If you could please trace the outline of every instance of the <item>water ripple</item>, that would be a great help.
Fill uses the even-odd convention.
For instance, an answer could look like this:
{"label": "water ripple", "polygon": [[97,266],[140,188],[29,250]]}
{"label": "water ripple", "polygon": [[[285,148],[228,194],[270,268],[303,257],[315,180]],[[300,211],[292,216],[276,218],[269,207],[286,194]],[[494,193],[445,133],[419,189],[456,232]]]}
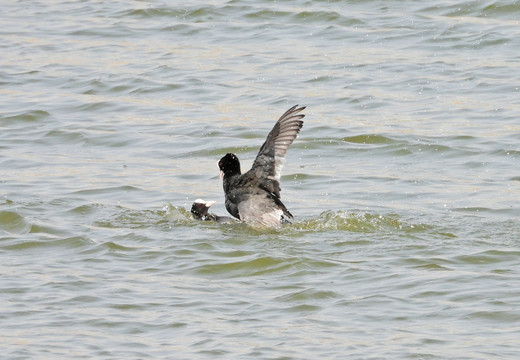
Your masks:
{"label": "water ripple", "polygon": [[[519,180],[519,3],[511,0],[417,2],[308,0],[290,2],[232,0],[222,3],[82,2],[3,2],[0,87],[0,281],[2,355],[12,358],[168,358],[204,359],[210,357],[269,359],[280,358],[415,358],[456,359],[518,358],[519,248],[520,229]],[[244,170],[249,167],[270,128],[284,110],[297,103],[307,106],[305,125],[286,157],[281,183],[283,201],[295,216],[293,223],[267,232],[241,223],[224,224],[196,221],[188,211],[194,198],[217,200],[213,212],[226,215],[216,161],[227,152],[238,153]]]}

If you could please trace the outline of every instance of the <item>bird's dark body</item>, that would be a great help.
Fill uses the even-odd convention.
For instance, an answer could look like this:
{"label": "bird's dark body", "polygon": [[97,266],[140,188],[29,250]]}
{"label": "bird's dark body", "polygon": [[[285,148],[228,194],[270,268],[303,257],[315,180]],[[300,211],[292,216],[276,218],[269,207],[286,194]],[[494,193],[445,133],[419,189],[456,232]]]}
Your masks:
{"label": "bird's dark body", "polygon": [[[254,199],[260,203],[266,203],[266,205],[274,203],[278,208],[282,210],[284,216],[288,218],[293,218],[292,214],[287,209],[278,196],[276,195],[280,190],[276,192],[269,190],[275,186],[272,182],[272,180],[259,178],[255,174],[253,168],[246,173],[242,175],[233,175],[224,181],[224,189],[226,196],[225,205],[228,212],[233,216],[240,219],[238,204]],[[266,211],[270,209],[267,206]]]}

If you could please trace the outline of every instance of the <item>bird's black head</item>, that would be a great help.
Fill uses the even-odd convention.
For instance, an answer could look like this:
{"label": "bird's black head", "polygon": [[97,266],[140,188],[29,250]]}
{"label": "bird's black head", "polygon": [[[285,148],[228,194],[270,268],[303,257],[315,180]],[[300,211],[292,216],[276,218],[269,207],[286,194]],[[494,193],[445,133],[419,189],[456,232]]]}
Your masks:
{"label": "bird's black head", "polygon": [[241,174],[240,163],[237,157],[233,154],[232,153],[228,153],[223,157],[219,160],[218,165],[221,172],[221,176],[224,177],[236,175],[240,175]]}

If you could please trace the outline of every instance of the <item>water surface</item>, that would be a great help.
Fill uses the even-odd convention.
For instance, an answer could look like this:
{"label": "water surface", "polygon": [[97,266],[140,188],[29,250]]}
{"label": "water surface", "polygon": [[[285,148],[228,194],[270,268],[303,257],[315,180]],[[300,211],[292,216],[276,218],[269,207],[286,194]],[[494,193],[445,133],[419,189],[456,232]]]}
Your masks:
{"label": "water surface", "polygon": [[[174,2],[100,2],[88,1],[16,1],[3,4],[0,51],[0,274],[0,340],[3,356],[10,359],[133,358],[196,359],[218,358],[269,359],[518,359],[520,328],[520,90],[520,4],[515,1],[349,1],[266,1]],[[282,199],[295,217],[294,223],[277,230],[261,231],[239,224],[202,223],[191,219],[188,209],[195,198],[218,201],[213,210],[224,216],[223,193],[216,163],[227,151],[236,153],[247,170],[275,120],[293,104],[307,105],[304,128],[288,153],[282,179]]]}

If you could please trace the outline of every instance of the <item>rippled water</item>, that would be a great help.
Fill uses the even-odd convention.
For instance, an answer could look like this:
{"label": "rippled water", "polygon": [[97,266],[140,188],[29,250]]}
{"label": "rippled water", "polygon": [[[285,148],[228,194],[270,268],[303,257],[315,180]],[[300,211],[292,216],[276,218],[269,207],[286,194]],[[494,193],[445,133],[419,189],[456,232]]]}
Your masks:
{"label": "rippled water", "polygon": [[[516,1],[248,1],[179,2],[115,1],[84,1],[14,1],[3,4],[0,49],[0,343],[3,357],[11,359],[77,358],[260,359],[517,359],[520,355],[520,4]],[[295,217],[294,223],[277,230],[261,231],[239,224],[219,224],[194,221],[187,210],[195,198],[219,201],[213,211],[224,216],[223,195],[216,162],[225,152],[236,152],[247,169],[276,119],[293,104],[307,105],[304,129],[289,151],[282,181],[282,198]]]}

